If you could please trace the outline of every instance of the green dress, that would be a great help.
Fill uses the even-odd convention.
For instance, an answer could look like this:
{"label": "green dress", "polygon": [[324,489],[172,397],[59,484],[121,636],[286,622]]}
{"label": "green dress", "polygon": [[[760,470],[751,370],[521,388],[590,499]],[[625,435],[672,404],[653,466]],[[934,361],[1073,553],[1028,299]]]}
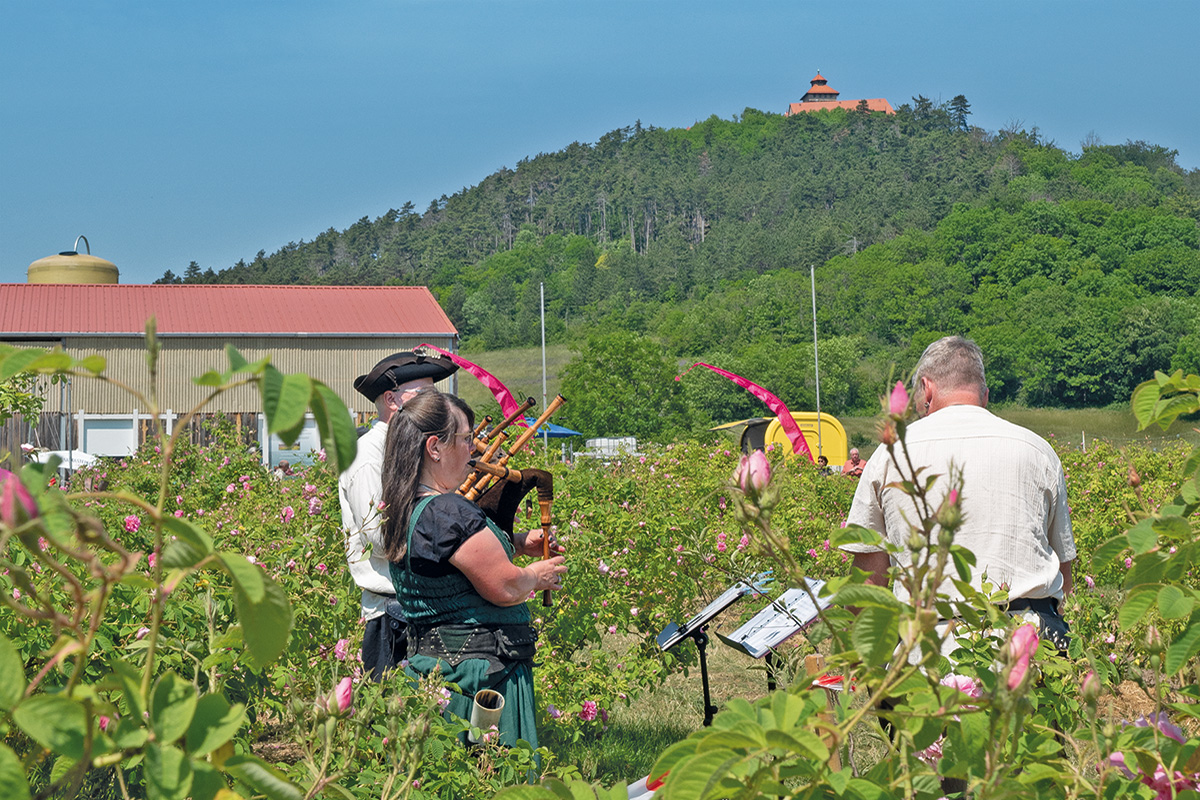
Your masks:
{"label": "green dress", "polygon": [[[497,606],[480,596],[468,579],[459,571],[436,577],[418,574],[408,568],[412,550],[412,536],[422,513],[437,514],[437,507],[427,509],[434,496],[422,499],[413,510],[407,530],[407,550],[404,563],[392,562],[390,570],[397,596],[409,624],[418,628],[431,628],[441,625],[528,625],[532,619],[525,603],[509,607]],[[535,748],[538,744],[535,722],[535,702],[532,679],[532,662],[528,660],[506,662],[502,670],[488,674],[492,662],[483,658],[465,658],[455,665],[444,659],[410,652],[405,672],[413,681],[427,675],[439,666],[444,681],[460,686],[461,692],[452,692],[447,713],[469,720],[475,692],[484,689],[494,689],[504,696],[505,702],[498,727],[500,743],[511,746],[524,739]],[[502,545],[511,563],[516,549],[507,535],[485,517],[486,526]],[[448,648],[453,649],[453,642],[447,641]]]}

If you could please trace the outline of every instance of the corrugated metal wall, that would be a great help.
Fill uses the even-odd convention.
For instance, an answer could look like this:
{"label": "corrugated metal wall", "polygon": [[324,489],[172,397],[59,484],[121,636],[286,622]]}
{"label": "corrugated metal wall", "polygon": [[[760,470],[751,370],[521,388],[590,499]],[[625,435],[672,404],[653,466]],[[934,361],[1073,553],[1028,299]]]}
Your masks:
{"label": "corrugated metal wall", "polygon": [[[159,407],[181,413],[200,403],[208,389],[194,385],[191,379],[211,370],[222,371],[228,367],[224,344],[231,342],[249,362],[269,355],[274,366],[284,372],[303,372],[331,387],[353,412],[374,412],[374,407],[353,389],[354,378],[369,371],[374,364],[391,353],[414,348],[424,341],[450,351],[456,346],[450,337],[255,337],[225,338],[164,336],[160,338],[163,350],[159,366]],[[63,347],[77,358],[96,353],[107,359],[106,377],[147,394],[149,386],[143,339],[139,337],[64,337]],[[99,380],[76,378],[71,383],[69,401],[60,387],[41,380],[47,401],[43,411],[82,410],[91,413],[127,413],[135,408],[144,412],[148,407],[116,385]],[[249,386],[227,392],[207,406],[205,411],[258,412],[261,408],[258,390]],[[440,388],[451,390],[453,378]]]}

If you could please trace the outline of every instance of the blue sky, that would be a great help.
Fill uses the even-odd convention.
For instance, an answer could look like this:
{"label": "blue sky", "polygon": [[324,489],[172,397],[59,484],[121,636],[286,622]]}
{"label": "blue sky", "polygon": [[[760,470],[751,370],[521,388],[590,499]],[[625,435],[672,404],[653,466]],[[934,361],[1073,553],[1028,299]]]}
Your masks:
{"label": "blue sky", "polygon": [[845,98],[886,97],[896,106],[919,93],[942,102],[962,92],[972,104],[972,123],[993,130],[1020,122],[1073,152],[1090,132],[1108,144],[1140,139],[1177,149],[1182,167],[1200,168],[1199,49],[1200,3],[1190,0],[1138,4],[1068,0],[969,2],[708,2],[704,0],[418,0],[137,2],[9,0],[0,7],[0,282],[23,282],[30,261],[71,247],[79,233],[87,236],[93,253],[117,263],[123,283],[150,282],[169,269],[181,274],[191,260],[216,269],[397,207],[410,200],[422,211],[434,198],[476,183],[496,169],[636,122],[670,128],[751,108],[781,112],[804,92],[817,68]]}

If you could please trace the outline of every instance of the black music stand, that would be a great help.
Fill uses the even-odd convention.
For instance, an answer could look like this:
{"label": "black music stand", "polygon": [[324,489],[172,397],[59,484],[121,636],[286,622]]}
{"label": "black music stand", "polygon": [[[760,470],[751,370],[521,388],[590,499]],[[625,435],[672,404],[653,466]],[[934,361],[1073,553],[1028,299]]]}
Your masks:
{"label": "black music stand", "polygon": [[748,581],[740,581],[728,589],[681,626],[673,621],[657,635],[657,642],[663,652],[667,651],[686,639],[692,639],[695,643],[698,651],[701,670],[704,710],[704,726],[710,726],[717,709],[711,702],[711,698],[706,656],[706,649],[709,639],[705,629],[712,619],[746,594],[764,594],[764,586],[772,580],[768,571],[751,577]]}
{"label": "black music stand", "polygon": [[[818,619],[819,610],[830,606],[830,599],[818,597],[825,582],[817,579],[805,578],[812,597],[802,588],[793,588],[788,590],[735,631],[727,635],[718,633],[718,637],[726,644],[753,657],[766,659],[768,690],[775,690],[773,649]],[[815,605],[811,597],[818,599]]]}

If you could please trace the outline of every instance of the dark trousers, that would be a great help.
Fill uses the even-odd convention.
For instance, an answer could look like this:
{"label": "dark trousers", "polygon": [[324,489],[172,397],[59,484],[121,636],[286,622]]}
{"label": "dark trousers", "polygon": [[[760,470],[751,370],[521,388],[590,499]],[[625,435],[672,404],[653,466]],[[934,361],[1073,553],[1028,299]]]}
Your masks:
{"label": "dark trousers", "polygon": [[389,612],[366,622],[362,647],[362,659],[364,670],[372,680],[378,682],[383,679],[385,672],[395,670],[407,656],[407,635],[405,622],[392,612],[389,607]]}

